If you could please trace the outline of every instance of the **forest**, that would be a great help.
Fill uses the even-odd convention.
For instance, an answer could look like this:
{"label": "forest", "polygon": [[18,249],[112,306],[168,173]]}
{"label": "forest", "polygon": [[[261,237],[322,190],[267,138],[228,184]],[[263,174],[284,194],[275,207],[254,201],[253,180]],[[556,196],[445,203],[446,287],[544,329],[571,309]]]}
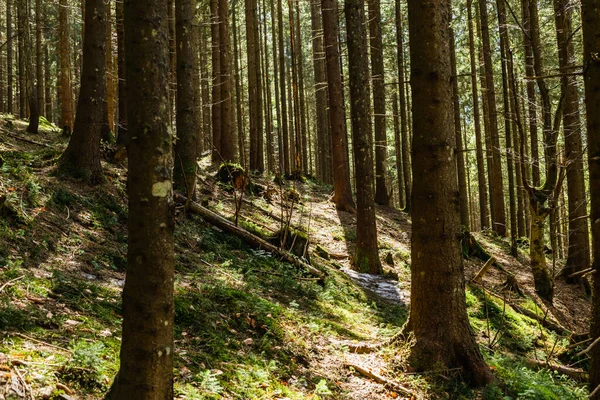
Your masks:
{"label": "forest", "polygon": [[0,5],[0,400],[343,399],[600,400],[600,153],[600,0],[1,0]]}

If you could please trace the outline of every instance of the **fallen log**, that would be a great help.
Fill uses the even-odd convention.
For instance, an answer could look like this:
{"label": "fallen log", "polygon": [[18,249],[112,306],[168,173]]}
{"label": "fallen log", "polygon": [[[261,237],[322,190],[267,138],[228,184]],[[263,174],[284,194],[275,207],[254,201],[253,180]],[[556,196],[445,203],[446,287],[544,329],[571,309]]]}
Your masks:
{"label": "fallen log", "polygon": [[370,370],[353,363],[346,363],[346,366],[353,369],[360,374],[388,387],[403,394],[403,395],[412,397],[416,397],[415,392],[394,381],[388,379]]}
{"label": "fallen log", "polygon": [[577,381],[582,382],[586,382],[588,379],[588,373],[581,369],[577,368],[573,368],[558,364],[550,362],[545,362],[537,360],[529,359],[524,359],[524,364],[529,367],[536,368],[544,368],[561,373]]}
{"label": "fallen log", "polygon": [[573,332],[550,320],[546,318],[546,315],[540,316],[533,312],[515,303],[508,301],[502,296],[490,290],[483,287],[483,286],[472,283],[489,294],[505,302],[510,306],[517,312],[526,316],[536,321],[541,324],[545,328],[553,331],[563,336],[569,336],[573,334]]}
{"label": "fallen log", "polygon": [[[324,272],[293,256],[286,251],[275,246],[259,237],[236,225],[214,212],[194,202],[189,202],[189,211],[202,216],[206,221],[228,233],[232,234],[238,237],[248,244],[258,249],[263,249],[281,258],[281,259],[309,272],[311,274],[322,279],[325,275]],[[176,193],[175,199],[180,202],[184,203],[188,200],[183,196]]]}
{"label": "fallen log", "polygon": [[494,257],[490,257],[485,263],[474,278],[473,277],[473,282],[478,283],[480,282],[485,274],[491,266],[496,261]]}

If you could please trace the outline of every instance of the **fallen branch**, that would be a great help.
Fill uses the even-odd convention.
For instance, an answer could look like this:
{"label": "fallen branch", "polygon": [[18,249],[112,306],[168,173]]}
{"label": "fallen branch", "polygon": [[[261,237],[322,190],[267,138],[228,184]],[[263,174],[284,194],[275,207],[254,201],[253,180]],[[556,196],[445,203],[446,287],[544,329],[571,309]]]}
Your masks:
{"label": "fallen branch", "polygon": [[[572,332],[558,324],[549,320],[544,316],[540,316],[533,312],[515,303],[508,301],[510,302],[505,302],[509,305],[517,312],[537,321],[539,323],[544,327],[557,333],[564,336],[568,336],[572,334]],[[505,301],[504,297],[494,292],[479,285],[476,286],[493,296],[503,301]]]}
{"label": "fallen branch", "polygon": [[482,279],[485,274],[494,263],[495,263],[496,260],[493,256],[487,260],[483,266],[479,271],[475,277],[473,278],[473,282],[475,283],[479,283]]}
{"label": "fallen branch", "polygon": [[358,372],[362,375],[371,379],[381,384],[383,384],[407,396],[416,397],[415,392],[394,381],[390,380],[379,375],[374,372],[355,364],[350,363],[346,363],[346,367],[354,369],[357,373]]}
{"label": "fallen branch", "polygon": [[568,274],[568,278],[572,278],[587,274],[588,273],[594,270],[593,268],[589,268],[579,271],[576,272],[569,275]]}
{"label": "fallen branch", "polygon": [[4,335],[14,335],[33,342],[60,350],[71,354],[71,350],[58,346],[42,341],[18,332],[5,332],[7,331],[1,333]]}
{"label": "fallen branch", "polygon": [[[202,216],[208,222],[229,233],[238,237],[250,245],[256,248],[265,250],[280,257],[281,259],[309,272],[309,273],[322,279],[326,275],[322,271],[291,255],[290,253],[271,244],[261,238],[234,224],[228,220],[212,211],[194,202],[189,202],[189,211]],[[177,201],[185,203],[187,200],[184,196],[176,194],[175,198]]]}
{"label": "fallen branch", "polygon": [[401,339],[405,337],[404,331],[400,331],[400,332],[388,339],[382,342],[376,343],[356,343],[344,344],[348,349],[351,353],[362,354],[369,354],[379,350],[392,344]]}
{"label": "fallen branch", "polygon": [[47,144],[28,139],[11,133],[5,130],[4,131],[7,136],[27,143],[36,145],[52,149],[54,149],[54,147]]}
{"label": "fallen branch", "polygon": [[0,287],[0,293],[7,287],[12,285],[15,282],[25,277],[22,275],[18,277],[10,280],[5,283],[1,286]]}
{"label": "fallen branch", "polygon": [[600,343],[600,337],[598,337],[586,348],[575,355],[578,357],[583,355],[586,354],[592,350],[594,346],[596,346],[599,341]]}
{"label": "fallen branch", "polygon": [[584,382],[588,380],[588,373],[583,370],[584,369],[573,368],[553,363],[530,359],[524,359],[524,364],[530,367],[537,368],[544,368],[556,371],[569,377],[580,382]]}

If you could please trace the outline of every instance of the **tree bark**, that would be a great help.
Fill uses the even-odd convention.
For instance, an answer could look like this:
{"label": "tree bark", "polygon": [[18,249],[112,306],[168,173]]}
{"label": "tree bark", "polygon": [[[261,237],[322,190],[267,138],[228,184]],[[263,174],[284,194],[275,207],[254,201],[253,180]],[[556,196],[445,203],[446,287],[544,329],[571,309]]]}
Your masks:
{"label": "tree bark", "polygon": [[44,76],[42,53],[42,19],[41,15],[42,11],[41,6],[41,0],[36,0],[35,7],[36,12],[35,16],[36,36],[35,48],[36,50],[36,71],[37,93],[37,100],[38,110],[40,114],[46,116],[45,103]]}
{"label": "tree bark", "polygon": [[487,4],[486,0],[479,0],[479,8],[480,12],[482,41],[485,72],[486,88],[485,92],[487,99],[489,111],[490,145],[491,143],[492,162],[490,188],[491,204],[492,229],[500,235],[505,236],[507,231],[504,201],[504,193],[500,147],[497,117],[496,101],[490,43],[488,20]]}
{"label": "tree bark", "polygon": [[237,161],[236,137],[233,124],[234,119],[232,101],[232,80],[233,76],[232,71],[231,42],[229,32],[229,5],[228,0],[219,0],[218,8],[219,20],[219,32],[220,54],[219,66],[220,70],[220,108],[221,130],[220,157],[225,161]]}
{"label": "tree bark", "polygon": [[117,1],[115,5],[116,21],[117,45],[118,79],[118,117],[117,140],[117,145],[121,147],[126,145],[128,140],[127,129],[127,113],[126,106],[127,102],[126,83],[126,76],[125,45],[124,29],[123,10],[124,6],[122,1]]}
{"label": "tree bark", "polygon": [[412,236],[411,293],[411,308],[408,324],[414,335],[409,362],[413,370],[422,371],[444,368],[461,367],[464,375],[475,385],[485,385],[493,379],[490,371],[484,361],[469,325],[464,294],[465,287],[463,266],[459,240],[460,229],[458,192],[455,151],[455,136],[452,130],[451,73],[449,41],[450,0],[438,0],[424,3],[419,0],[408,0],[410,41],[420,44],[411,46],[411,81],[413,105],[413,148],[414,202],[412,212],[414,222]]}
{"label": "tree bark", "polygon": [[488,202],[488,191],[485,173],[484,151],[483,146],[481,130],[478,87],[477,80],[477,71],[475,57],[475,47],[473,27],[472,4],[472,0],[467,0],[469,41],[470,64],[471,70],[471,82],[475,136],[478,185],[479,212],[480,220],[480,228],[484,229],[490,226]]}
{"label": "tree bark", "polygon": [[[594,0],[582,0],[582,28],[583,32],[585,105],[587,120],[589,177],[591,206],[592,248],[593,269],[597,271],[600,269],[600,89],[600,4]],[[600,275],[596,273],[593,280],[593,292],[592,319],[590,337],[595,338],[600,337]],[[590,372],[590,392],[595,391],[600,384],[600,346],[595,345],[590,352],[591,357]],[[595,400],[600,399],[600,390],[590,399]]]}
{"label": "tree bark", "polygon": [[173,399],[173,363],[174,345],[173,334],[174,312],[173,292],[174,280],[174,207],[171,182],[173,165],[169,108],[169,91],[168,13],[166,0],[130,0],[125,3],[125,49],[127,54],[128,110],[129,131],[131,138],[128,147],[129,166],[128,177],[129,216],[128,223],[128,264],[123,296],[123,327],[119,372],[106,399],[159,400]]}
{"label": "tree bark", "polygon": [[285,52],[284,41],[282,0],[276,0],[278,5],[277,9],[278,19],[278,40],[279,62],[279,79],[281,103],[281,120],[279,121],[282,140],[283,149],[280,148],[280,153],[283,152],[283,170],[282,172],[286,174],[290,172],[290,156],[289,141],[287,108],[286,89],[286,75]]}
{"label": "tree bark", "polygon": [[27,0],[19,0],[19,34],[22,45],[23,51],[21,55],[23,63],[25,76],[24,77],[25,86],[21,89],[25,90],[25,96],[29,110],[29,123],[26,129],[27,132],[37,134],[39,125],[38,93],[35,84],[35,73],[34,69],[35,65],[34,60],[32,55],[33,47],[32,39],[30,31],[29,14],[28,4]]}
{"label": "tree bark", "polygon": [[220,54],[221,48],[219,23],[218,0],[210,0],[210,22],[211,30],[212,84],[211,91],[212,95],[211,100],[212,141],[211,156],[212,163],[218,163],[222,161],[220,156],[222,135],[221,128],[221,95]]}
{"label": "tree bark", "polygon": [[245,168],[247,168],[247,162],[245,154],[245,145],[244,122],[242,114],[242,107],[243,99],[241,85],[241,78],[239,64],[239,51],[236,16],[237,12],[235,5],[232,9],[232,29],[234,44],[233,42],[234,64],[234,76],[236,95],[236,121],[238,140],[238,147],[240,164]]}
{"label": "tree bark", "polygon": [[13,91],[13,49],[12,12],[12,8],[13,0],[7,0],[6,5],[6,19],[7,27],[6,29],[7,37],[7,104],[6,109],[9,114],[13,114],[13,102],[14,98]]}
{"label": "tree bark", "polygon": [[408,119],[406,110],[407,108],[405,92],[405,78],[404,55],[404,49],[403,38],[404,32],[400,4],[400,0],[396,0],[395,4],[396,42],[398,50],[397,63],[398,74],[399,96],[400,120],[400,128],[402,148],[401,156],[402,158],[402,171],[397,172],[403,175],[405,201],[404,202],[404,211],[410,213],[412,201],[412,181],[410,156]]}
{"label": "tree bark", "polygon": [[247,53],[248,71],[249,119],[250,125],[249,131],[250,149],[249,169],[264,172],[263,125],[262,90],[260,61],[259,30],[257,18],[257,0],[245,0]]}
{"label": "tree bark", "polygon": [[517,216],[515,192],[514,161],[512,151],[512,121],[514,117],[511,113],[510,102],[510,93],[507,69],[512,67],[508,62],[507,54],[510,50],[510,45],[506,19],[505,0],[496,0],[500,42],[502,83],[503,93],[503,107],[505,134],[509,199],[510,231],[511,254],[515,257],[518,257],[517,238]]}
{"label": "tree bark", "polygon": [[375,203],[382,205],[389,205],[389,196],[386,179],[387,177],[387,145],[385,112],[386,114],[385,97],[385,90],[383,52],[383,45],[381,25],[381,7],[380,0],[368,0],[368,11],[371,63],[371,78],[373,94],[373,100],[375,147]]}
{"label": "tree bark", "polygon": [[454,121],[453,119],[456,148],[456,163],[459,195],[460,207],[460,223],[465,229],[469,229],[470,225],[469,210],[469,201],[467,189],[465,160],[464,155],[464,150],[462,140],[460,107],[455,49],[454,30],[450,28],[449,42],[450,44],[450,53],[452,92],[453,111]]}
{"label": "tree bark", "polygon": [[69,17],[69,8],[67,0],[59,0],[59,39],[60,71],[61,115],[60,124],[63,130],[63,135],[70,135],[73,127],[74,113],[73,93],[72,89],[71,70],[71,61]]}
{"label": "tree bark", "polygon": [[[580,117],[579,110],[579,95],[575,76],[565,76],[561,77],[561,90],[564,95],[563,124],[564,134],[565,158],[569,164],[567,171],[567,175],[569,234],[569,243],[565,274],[568,276],[575,272],[589,268],[590,262],[589,235],[587,215],[587,204],[584,174],[584,164]],[[571,40],[572,30],[571,3],[566,0],[555,0],[554,5],[560,70],[567,71],[575,65],[575,57],[573,41]],[[581,278],[567,279],[573,283],[580,282]]]}
{"label": "tree bark", "polygon": [[373,180],[373,155],[370,110],[369,75],[364,7],[364,0],[346,0],[344,5],[346,20],[348,56],[348,62],[351,110],[351,117],[354,157],[356,173],[357,213],[357,227],[356,251],[353,258],[353,265],[357,271],[377,274],[381,272],[381,265],[378,250]]}
{"label": "tree bark", "polygon": [[174,164],[174,180],[173,185],[175,189],[183,191],[189,199],[194,199],[195,195],[199,137],[198,133],[200,129],[199,113],[196,107],[199,95],[198,68],[198,63],[195,40],[193,40],[194,30],[195,4],[194,0],[175,0],[176,66],[177,89],[176,94],[176,124],[177,140],[175,145]]}
{"label": "tree bark", "polygon": [[59,162],[58,169],[60,173],[83,180],[89,183],[100,183],[104,180],[101,163],[100,141],[102,124],[106,121],[105,109],[106,79],[105,61],[106,53],[106,5],[103,0],[86,0],[86,24],[83,52],[83,65],[81,77],[81,85],[74,128],[70,141]]}
{"label": "tree bark", "polygon": [[306,176],[309,172],[309,154],[310,148],[308,142],[308,129],[306,119],[306,113],[304,79],[304,59],[302,43],[302,37],[300,25],[300,15],[299,0],[291,0],[295,5],[295,28],[294,28],[297,71],[298,85],[299,126],[299,130],[300,136],[299,140],[301,153],[302,173]]}
{"label": "tree bark", "polygon": [[392,101],[393,111],[393,122],[395,143],[396,167],[397,172],[398,194],[398,205],[399,209],[405,209],[406,204],[405,195],[404,177],[403,173],[402,154],[401,140],[399,112],[398,105],[398,96],[394,92]]}
{"label": "tree bark", "polygon": [[355,206],[351,190],[349,160],[347,149],[347,135],[345,127],[345,112],[343,103],[342,82],[340,71],[340,58],[338,42],[337,0],[321,0],[321,8],[323,23],[323,33],[326,61],[328,96],[329,119],[331,134],[331,150],[333,170],[334,195],[333,200],[338,210],[354,212]]}

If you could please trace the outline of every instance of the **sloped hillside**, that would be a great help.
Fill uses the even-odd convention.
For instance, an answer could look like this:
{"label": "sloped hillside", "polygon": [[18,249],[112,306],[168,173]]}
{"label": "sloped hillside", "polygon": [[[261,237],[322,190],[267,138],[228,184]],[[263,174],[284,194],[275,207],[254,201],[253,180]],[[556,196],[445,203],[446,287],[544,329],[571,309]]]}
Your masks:
{"label": "sloped hillside", "polygon": [[[384,278],[355,273],[349,269],[356,232],[354,215],[337,211],[329,201],[331,188],[312,181],[274,183],[272,178],[252,178],[264,190],[261,196],[246,194],[241,201],[238,225],[271,241],[288,221],[297,233],[286,248],[301,251],[326,277],[320,278],[205,222],[201,217],[178,208],[176,236],[177,265],[176,298],[176,397],[182,399],[310,399],[469,398],[585,399],[587,393],[582,380],[587,363],[585,355],[576,356],[589,342],[577,345],[586,329],[590,303],[578,288],[558,283],[556,308],[548,308],[535,298],[524,254],[518,261],[509,256],[506,241],[483,233],[475,236],[502,268],[492,267],[478,284],[469,284],[466,296],[473,327],[487,359],[499,377],[497,385],[474,391],[459,383],[460,370],[430,371],[422,375],[406,372],[407,340],[395,340],[407,317],[410,300],[410,217],[391,208],[377,208],[380,252],[386,272]],[[120,295],[125,276],[127,232],[126,170],[123,165],[103,164],[107,181],[102,185],[90,187],[54,176],[53,166],[67,142],[53,126],[45,123],[39,136],[25,135],[23,122],[0,116],[0,216],[0,398],[58,399],[62,398],[99,399],[107,389],[118,367],[121,316]],[[240,191],[234,195],[230,185],[217,182],[216,171],[205,158],[200,164],[200,188],[197,203],[233,221]],[[499,287],[506,281],[507,271],[514,275],[524,297]],[[484,262],[474,257],[465,261],[467,279],[474,277]],[[542,367],[549,359],[555,370]],[[568,376],[555,371],[561,366]]]}

